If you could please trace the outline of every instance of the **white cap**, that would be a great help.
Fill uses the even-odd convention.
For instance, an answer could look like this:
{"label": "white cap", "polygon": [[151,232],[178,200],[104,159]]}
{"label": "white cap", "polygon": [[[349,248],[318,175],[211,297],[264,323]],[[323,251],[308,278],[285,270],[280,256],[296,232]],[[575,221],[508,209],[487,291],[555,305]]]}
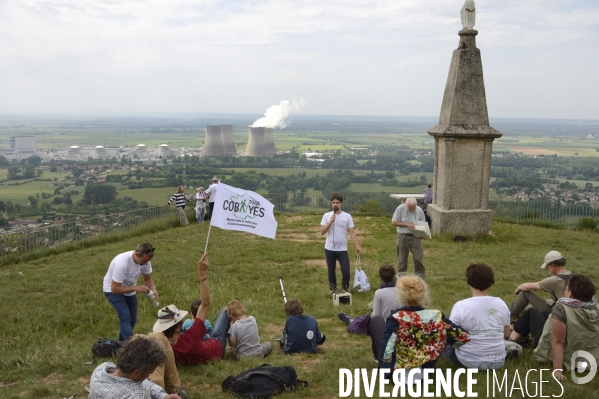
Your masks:
{"label": "white cap", "polygon": [[545,255],[544,262],[541,266],[541,268],[546,268],[547,265],[555,261],[562,259],[564,257],[557,251],[550,251]]}

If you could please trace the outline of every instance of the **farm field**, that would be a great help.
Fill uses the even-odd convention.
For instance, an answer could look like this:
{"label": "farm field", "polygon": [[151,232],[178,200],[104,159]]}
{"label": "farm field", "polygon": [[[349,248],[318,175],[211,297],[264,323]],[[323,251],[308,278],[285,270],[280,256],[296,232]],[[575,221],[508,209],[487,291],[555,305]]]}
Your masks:
{"label": "farm field", "polygon": [[496,151],[507,150],[514,152],[521,152],[528,155],[549,155],[556,154],[559,156],[578,156],[585,157],[589,156],[594,157],[599,156],[599,152],[595,150],[599,148],[599,140],[560,139],[556,139],[532,137],[517,137],[518,142],[514,142],[514,137],[504,140],[501,138],[495,141],[492,148]]}
{"label": "farm field", "polygon": [[[308,168],[226,168],[226,170],[233,170],[239,172],[248,172],[246,171],[254,170],[259,173],[264,173],[268,175],[281,176],[285,176],[296,175],[300,173],[306,172],[306,177],[312,177],[318,175],[322,176],[326,174],[331,171],[330,169]],[[352,169],[351,171],[356,175],[366,175],[371,173],[371,170],[366,170]],[[375,169],[375,173],[383,173],[383,171],[376,171]]]}
{"label": "farm field", "polygon": [[[0,183],[0,199],[5,202],[9,200],[16,204],[25,204],[29,202],[28,197],[43,193],[53,194],[55,189],[52,185],[56,182],[40,181],[32,181],[28,179],[27,180],[11,181]],[[19,183],[18,185],[14,185],[15,181]]]}

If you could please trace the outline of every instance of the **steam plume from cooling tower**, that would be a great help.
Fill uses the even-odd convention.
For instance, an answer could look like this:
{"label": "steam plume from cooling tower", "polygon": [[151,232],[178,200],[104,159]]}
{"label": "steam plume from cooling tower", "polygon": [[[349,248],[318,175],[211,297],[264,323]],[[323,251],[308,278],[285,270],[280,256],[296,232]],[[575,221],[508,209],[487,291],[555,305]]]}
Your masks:
{"label": "steam plume from cooling tower", "polygon": [[263,117],[255,121],[250,127],[254,127],[277,128],[275,127],[284,128],[287,126],[286,119],[291,112],[299,111],[305,104],[303,97],[298,99],[294,98],[290,100],[282,100],[279,104],[273,105],[267,109]]}

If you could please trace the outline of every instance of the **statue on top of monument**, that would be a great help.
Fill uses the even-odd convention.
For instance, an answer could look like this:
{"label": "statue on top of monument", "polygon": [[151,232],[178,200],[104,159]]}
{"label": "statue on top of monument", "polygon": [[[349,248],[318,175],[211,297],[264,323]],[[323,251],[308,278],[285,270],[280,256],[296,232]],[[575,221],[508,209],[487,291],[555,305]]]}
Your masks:
{"label": "statue on top of monument", "polygon": [[473,29],[475,22],[476,11],[475,10],[475,4],[474,0],[465,0],[465,1],[460,13],[461,15],[461,21],[464,29]]}

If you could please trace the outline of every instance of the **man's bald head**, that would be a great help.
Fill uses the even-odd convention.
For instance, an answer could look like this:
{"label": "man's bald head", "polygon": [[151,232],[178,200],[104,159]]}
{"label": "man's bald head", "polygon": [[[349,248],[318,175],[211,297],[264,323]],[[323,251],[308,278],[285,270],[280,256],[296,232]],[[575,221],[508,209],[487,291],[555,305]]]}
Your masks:
{"label": "man's bald head", "polygon": [[411,197],[406,200],[406,204],[408,208],[410,211],[414,211],[416,208],[417,202],[415,198]]}

